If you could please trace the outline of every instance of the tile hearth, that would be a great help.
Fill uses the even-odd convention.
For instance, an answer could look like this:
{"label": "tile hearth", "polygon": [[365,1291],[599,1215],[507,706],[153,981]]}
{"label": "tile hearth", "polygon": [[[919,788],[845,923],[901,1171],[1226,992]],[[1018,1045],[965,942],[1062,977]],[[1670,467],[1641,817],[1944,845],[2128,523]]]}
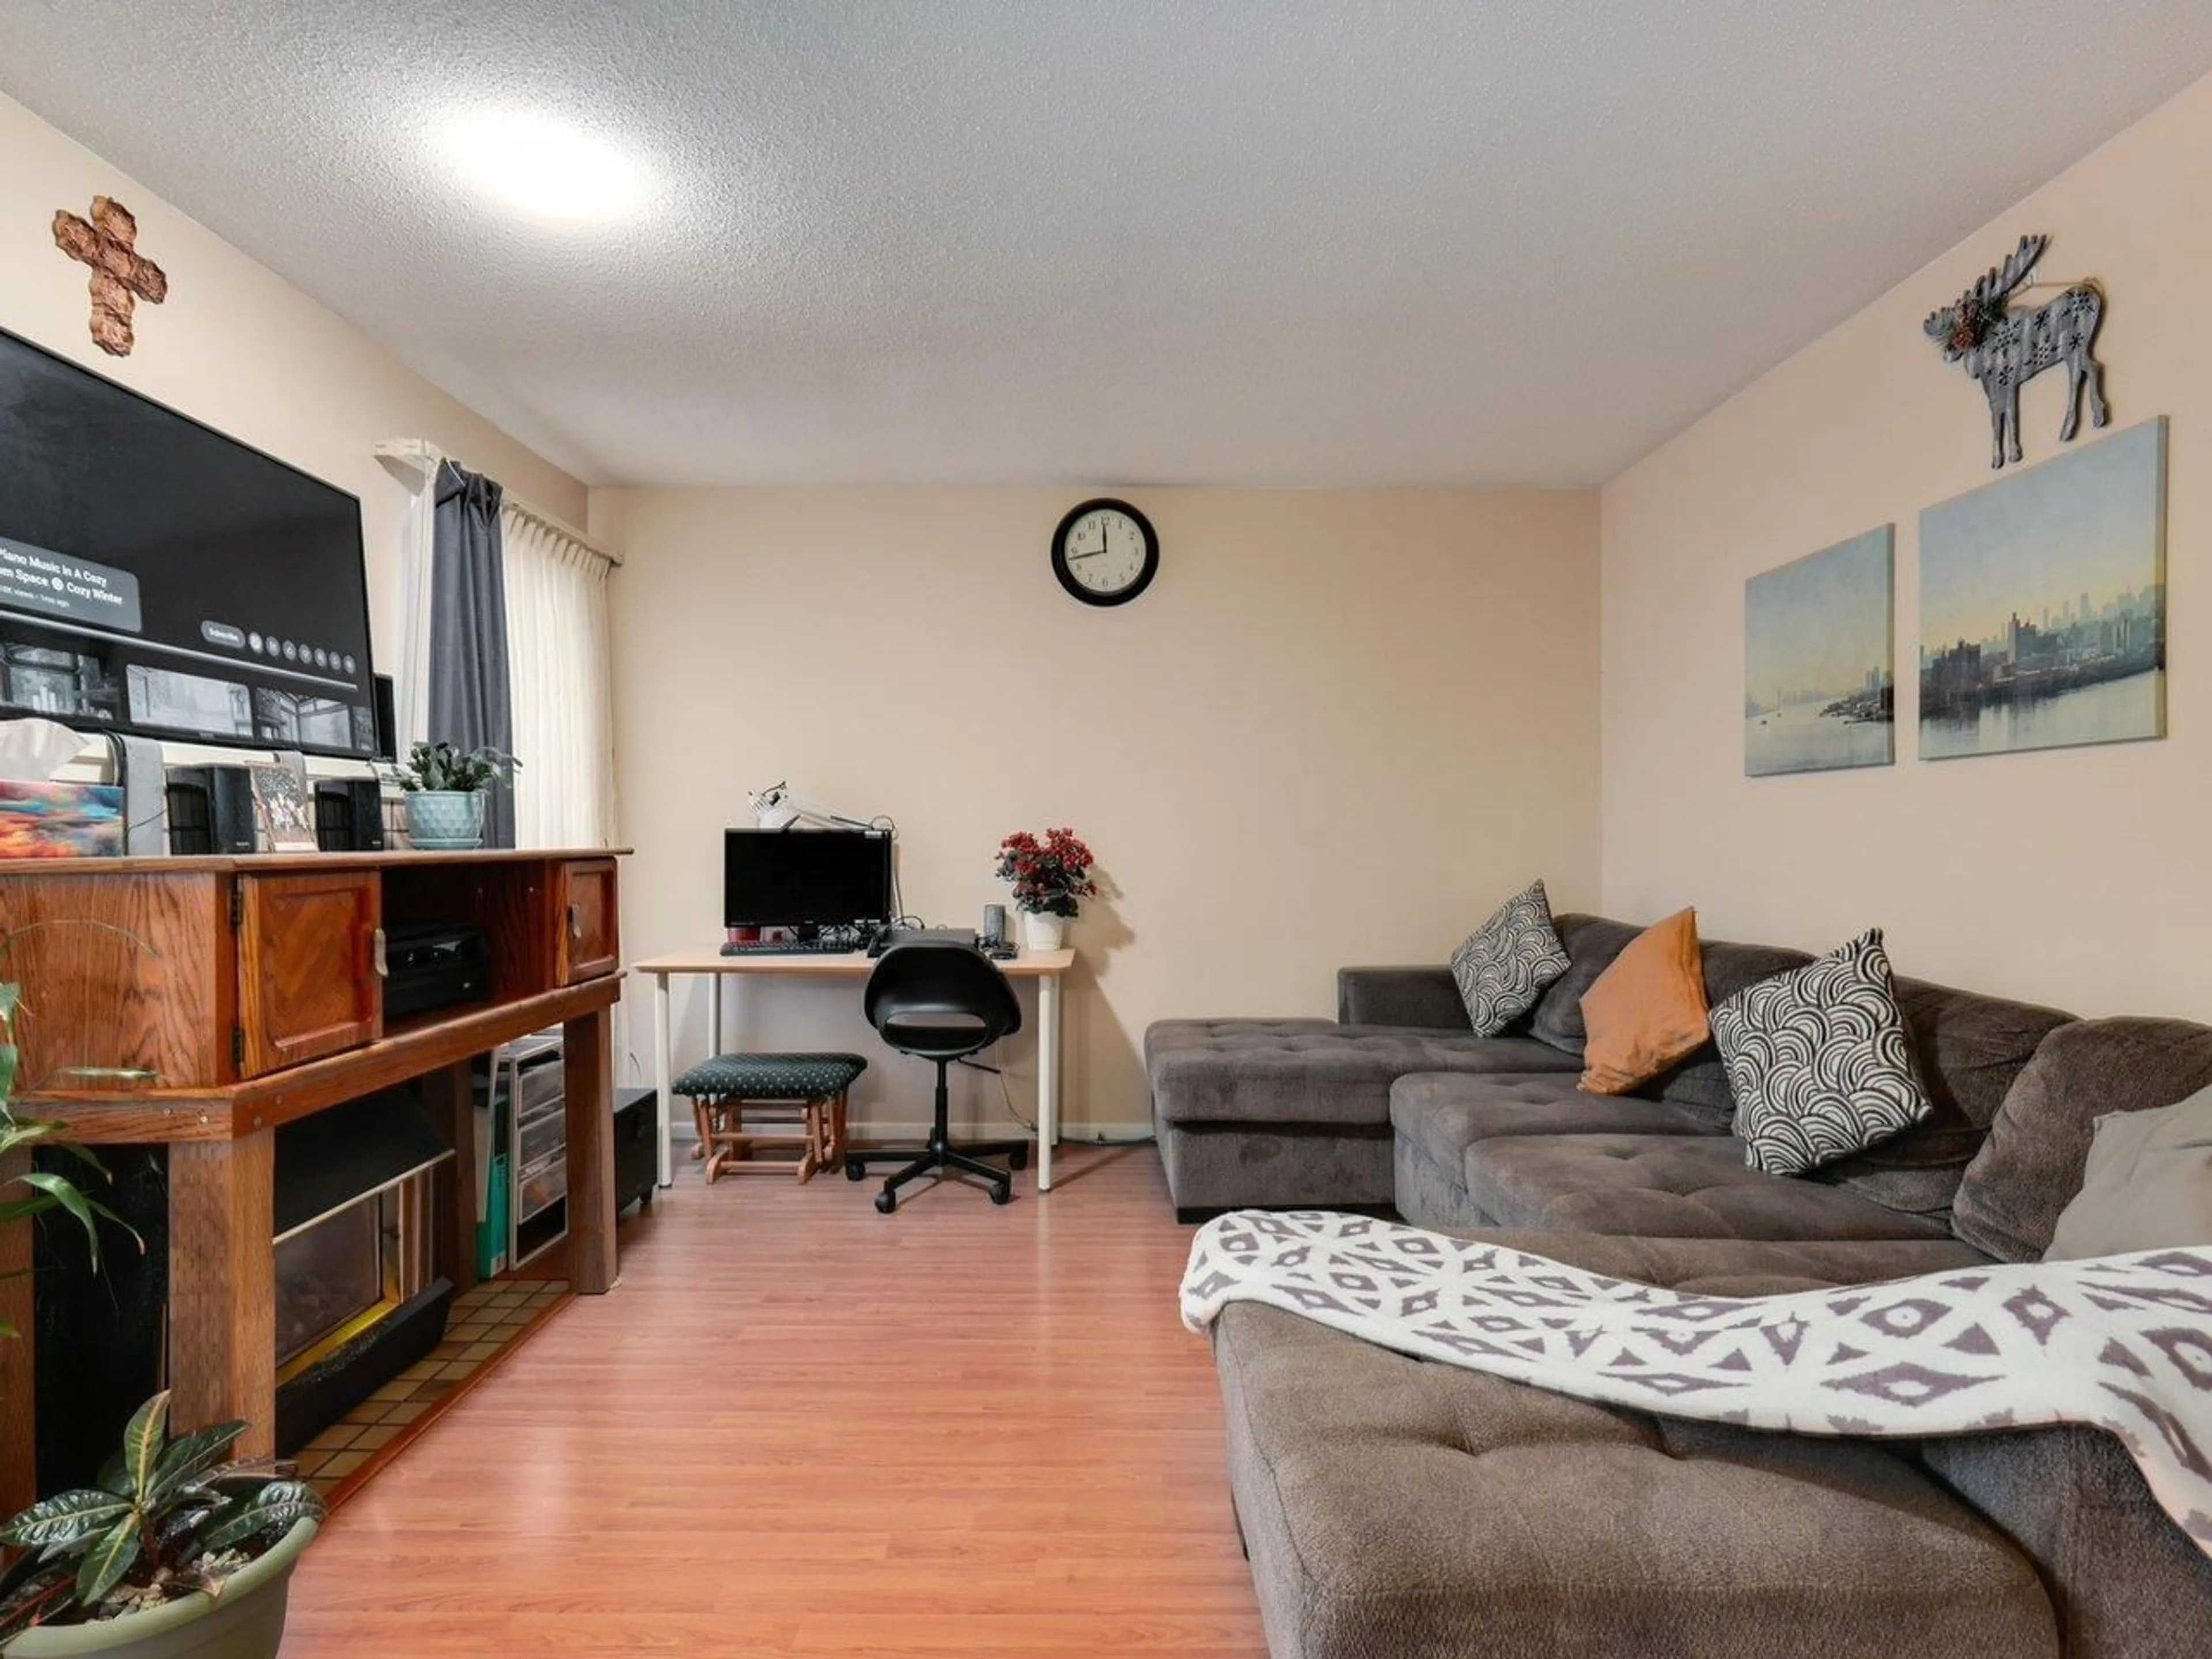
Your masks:
{"label": "tile hearth", "polygon": [[571,1294],[567,1281],[509,1279],[478,1285],[455,1298],[445,1337],[431,1352],[380,1389],[304,1447],[297,1457],[299,1470],[333,1505],[351,1494],[397,1449],[536,1330]]}

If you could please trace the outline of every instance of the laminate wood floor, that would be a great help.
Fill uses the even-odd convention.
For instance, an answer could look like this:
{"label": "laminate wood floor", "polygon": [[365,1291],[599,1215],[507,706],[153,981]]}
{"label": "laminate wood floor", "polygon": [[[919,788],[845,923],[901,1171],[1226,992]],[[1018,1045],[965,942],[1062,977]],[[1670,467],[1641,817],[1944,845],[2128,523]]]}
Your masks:
{"label": "laminate wood floor", "polygon": [[1264,1659],[1264,1644],[1226,1493],[1219,1400],[1205,1340],[1182,1329],[1174,1301],[1191,1233],[1174,1222],[1154,1151],[1066,1151],[1054,1193],[1040,1200],[1027,1174],[1004,1210],[978,1188],[921,1188],[888,1218],[871,1207],[876,1185],[745,1176],[703,1188],[692,1165],[647,1215],[623,1224],[621,1286],[575,1302],[338,1512],[305,1559],[295,1583],[287,1659],[434,1659],[450,1655],[1199,1656]]}

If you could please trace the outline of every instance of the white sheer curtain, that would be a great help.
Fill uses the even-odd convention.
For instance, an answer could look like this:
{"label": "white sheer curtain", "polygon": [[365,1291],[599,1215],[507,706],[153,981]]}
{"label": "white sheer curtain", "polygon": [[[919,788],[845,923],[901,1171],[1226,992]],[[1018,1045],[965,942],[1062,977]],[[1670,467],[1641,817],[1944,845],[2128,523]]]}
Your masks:
{"label": "white sheer curtain", "polygon": [[399,439],[379,445],[375,453],[389,472],[409,490],[409,503],[401,527],[402,637],[397,660],[380,666],[393,678],[397,751],[404,759],[411,744],[427,738],[434,492],[432,483],[442,457],[427,441]]}
{"label": "white sheer curtain", "polygon": [[516,845],[522,848],[601,847],[615,843],[618,821],[614,781],[608,585],[613,563],[606,555],[527,507],[510,501],[501,513],[514,751],[524,763],[515,779]]}

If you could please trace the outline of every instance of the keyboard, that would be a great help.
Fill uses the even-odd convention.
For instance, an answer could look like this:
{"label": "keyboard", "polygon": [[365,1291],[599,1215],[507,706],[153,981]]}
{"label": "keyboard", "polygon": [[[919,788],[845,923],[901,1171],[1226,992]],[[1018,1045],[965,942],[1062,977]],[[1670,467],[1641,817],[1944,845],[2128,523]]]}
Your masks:
{"label": "keyboard", "polygon": [[842,956],[858,954],[860,946],[843,940],[818,939],[811,940],[733,941],[722,944],[720,953],[726,957],[761,956]]}

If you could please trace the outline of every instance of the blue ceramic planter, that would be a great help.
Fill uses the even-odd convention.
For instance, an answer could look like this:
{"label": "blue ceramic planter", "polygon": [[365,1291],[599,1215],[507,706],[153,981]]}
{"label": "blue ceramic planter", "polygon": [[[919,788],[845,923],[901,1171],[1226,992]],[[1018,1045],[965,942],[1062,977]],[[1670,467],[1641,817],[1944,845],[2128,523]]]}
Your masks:
{"label": "blue ceramic planter", "polygon": [[415,848],[428,850],[467,850],[481,847],[483,836],[485,797],[478,791],[416,791],[404,796],[409,840]]}

